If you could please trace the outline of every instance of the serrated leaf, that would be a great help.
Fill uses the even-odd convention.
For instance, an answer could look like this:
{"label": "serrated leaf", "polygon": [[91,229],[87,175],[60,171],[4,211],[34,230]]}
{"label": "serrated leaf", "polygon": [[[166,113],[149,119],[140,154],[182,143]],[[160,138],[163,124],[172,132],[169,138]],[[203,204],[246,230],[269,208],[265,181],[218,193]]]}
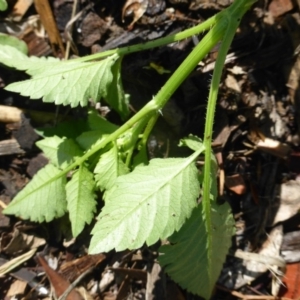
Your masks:
{"label": "serrated leaf", "polygon": [[99,115],[95,110],[91,110],[90,112],[89,110],[88,120],[88,124],[91,130],[99,130],[104,134],[109,134],[113,132],[119,128],[118,126],[110,122],[104,118]]}
{"label": "serrated leaf", "polygon": [[81,165],[79,169],[73,174],[72,179],[68,182],[66,186],[67,200],[67,205],[69,213],[71,223],[73,238],[79,235],[83,229],[86,223],[90,224],[96,210],[96,206],[95,195],[94,191],[95,185],[93,175],[85,166]]}
{"label": "serrated leaf", "polygon": [[16,68],[16,69],[26,71],[29,75],[33,75],[38,74],[42,72],[48,67],[61,64],[62,62],[58,59],[51,57],[46,58],[44,57],[39,58],[34,56],[29,57],[11,44],[1,45],[0,48],[0,63],[4,64],[9,67]]}
{"label": "serrated leaf", "polygon": [[104,207],[92,232],[93,235],[89,249],[90,253],[106,252],[114,248],[118,251],[126,249],[132,249],[141,247],[145,242],[149,245],[151,245],[161,238],[165,238],[171,235],[175,230],[179,230],[188,216],[190,216],[192,210],[196,205],[196,199],[200,191],[197,175],[198,171],[193,162],[194,156],[184,159],[179,158],[159,159],[153,159],[148,166],[139,166],[131,173],[118,177],[112,189],[107,192],[106,202]]}
{"label": "serrated leaf", "polygon": [[45,155],[51,162],[51,163],[60,168],[64,168],[71,164],[75,159],[76,157],[81,156],[83,152],[75,141],[71,139],[61,138],[57,136],[46,138],[37,142],[36,145],[43,151]]}
{"label": "serrated leaf", "polygon": [[109,92],[107,94],[106,99],[107,103],[109,103],[113,109],[117,111],[123,120],[129,115],[128,96],[125,95],[121,78],[121,69],[122,57],[120,57],[112,67],[113,79],[113,81],[109,88]]}
{"label": "serrated leaf", "polygon": [[49,222],[55,218],[61,217],[66,211],[66,197],[65,188],[66,180],[65,176],[58,176],[61,171],[49,163],[35,175],[33,179],[29,182],[23,190],[19,192],[13,200],[3,212],[6,214],[13,214],[32,221],[42,222],[45,221]]}
{"label": "serrated leaf", "polygon": [[102,155],[101,156],[94,170],[96,183],[99,188],[103,191],[112,188],[117,178],[122,175],[127,174],[129,170],[119,156],[117,147],[114,145],[110,150]]}
{"label": "serrated leaf", "polygon": [[[62,62],[40,62],[40,69],[37,73],[36,69],[34,75],[31,79],[11,84],[6,87],[7,90],[19,93],[24,96],[28,96],[32,99],[38,99],[43,98],[43,102],[53,102],[56,104],[71,105],[71,107],[75,107],[79,105],[86,106],[88,102],[91,98],[97,101],[102,97],[106,98],[109,86],[113,80],[113,76],[111,68],[117,59],[117,55],[113,55],[97,62],[84,62],[73,60]],[[19,68],[22,68],[22,63]]]}
{"label": "serrated leaf", "polygon": [[211,209],[211,225],[213,234],[210,236],[206,233],[205,216],[202,216],[202,203],[193,211],[192,215],[181,228],[179,232],[173,234],[169,240],[173,245],[166,245],[161,247],[159,251],[161,254],[159,258],[159,263],[163,266],[170,277],[182,287],[186,289],[190,292],[198,295],[206,299],[209,299],[222,268],[224,262],[229,248],[231,245],[231,239],[233,232],[234,221],[228,203],[219,206],[214,202]]}

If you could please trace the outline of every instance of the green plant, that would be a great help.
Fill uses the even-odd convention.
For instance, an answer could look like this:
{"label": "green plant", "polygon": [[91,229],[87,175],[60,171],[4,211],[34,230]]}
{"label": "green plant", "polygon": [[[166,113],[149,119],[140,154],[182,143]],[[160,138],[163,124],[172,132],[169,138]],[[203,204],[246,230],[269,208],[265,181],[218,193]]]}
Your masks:
{"label": "green plant", "polygon": [[[143,44],[113,50],[63,62],[53,58],[41,58],[29,57],[8,45],[1,47],[1,63],[25,71],[32,76],[29,80],[13,83],[5,88],[10,91],[18,92],[33,99],[43,98],[45,102],[75,106],[80,105],[85,106],[90,98],[97,100],[103,97],[125,120],[128,114],[127,101],[123,91],[120,72],[122,57],[127,54],[167,44],[209,30],[209,31],[153,99],[119,128],[91,111],[88,117],[88,124],[77,136],[66,131],[59,136],[46,137],[37,144],[49,159],[51,163],[37,173],[30,183],[20,192],[4,211],[7,214],[14,214],[33,221],[50,221],[63,215],[68,211],[74,237],[78,236],[86,224],[92,221],[96,208],[95,190],[99,189],[104,192],[105,204],[92,231],[93,235],[89,249],[90,253],[106,252],[112,249],[120,250],[140,248],[145,242],[150,246],[160,239],[167,239],[172,243],[161,247],[159,260],[171,277],[186,289],[205,298],[209,298],[220,271],[231,242],[233,231],[233,221],[228,204],[217,205],[216,171],[217,167],[211,148],[212,129],[219,83],[226,55],[242,16],[256,0],[236,0],[232,5],[200,25],[177,34]],[[182,140],[182,145],[188,147],[195,152],[187,158],[152,159],[148,164],[146,150],[146,142],[161,110],[174,92],[200,61],[221,39],[222,40],[212,80],[208,102],[203,143],[198,137],[190,136]],[[205,153],[205,163],[203,172],[200,176],[194,162],[201,153]],[[196,200],[202,193],[202,201],[198,205]],[[133,161],[134,150],[138,152]],[[71,179],[66,179],[71,172]]]}
{"label": "green plant", "polygon": [[0,0],[0,9],[1,11],[5,11],[7,8],[7,4],[6,0]]}

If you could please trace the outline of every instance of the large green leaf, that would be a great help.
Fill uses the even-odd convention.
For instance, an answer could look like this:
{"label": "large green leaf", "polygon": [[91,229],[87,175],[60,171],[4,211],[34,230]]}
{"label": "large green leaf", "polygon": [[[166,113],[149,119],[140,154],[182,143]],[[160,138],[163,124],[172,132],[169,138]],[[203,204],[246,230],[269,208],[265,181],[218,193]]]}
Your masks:
{"label": "large green leaf", "polygon": [[126,174],[129,170],[119,156],[117,148],[115,144],[110,150],[102,155],[99,160],[94,171],[95,175],[95,179],[98,187],[102,190],[107,190],[112,188],[117,178],[122,175]]}
{"label": "large green leaf", "polygon": [[27,68],[28,60],[24,63],[20,62],[20,66],[14,66],[19,69],[28,69],[28,73],[35,75],[31,79],[11,84],[5,88],[8,90],[19,93],[24,96],[28,96],[32,99],[38,99],[43,98],[43,102],[53,102],[57,104],[70,105],[75,108],[77,105],[86,106],[89,100],[99,101],[101,97],[106,98],[109,86],[113,80],[113,74],[111,69],[118,57],[116,54],[97,62],[84,62],[73,60],[62,62],[58,62],[40,61],[40,67],[38,71],[35,68],[33,73]]}
{"label": "large green leaf", "polygon": [[58,167],[62,168],[66,167],[74,161],[76,157],[81,156],[83,152],[75,141],[72,139],[61,138],[57,136],[46,138],[42,140],[37,142],[36,145],[43,151],[45,155],[51,162],[53,164]]}
{"label": "large green leaf", "polygon": [[211,221],[210,225],[213,233],[210,237],[207,232],[206,227],[206,216],[202,216],[202,203],[193,211],[192,215],[177,233],[174,233],[169,240],[172,245],[165,245],[160,248],[161,255],[159,261],[171,278],[181,286],[189,291],[206,299],[209,299],[219,275],[226,257],[229,248],[231,244],[231,239],[233,232],[233,220],[229,205],[227,203],[220,206],[213,202],[211,208]]}
{"label": "large green leaf", "polygon": [[66,212],[67,206],[65,188],[66,180],[65,176],[57,176],[61,171],[54,166],[49,164],[42,169],[41,169],[27,185],[13,200],[3,212],[6,214],[14,214],[23,218],[39,222],[46,221],[48,222],[55,218],[60,217]]}
{"label": "large green leaf", "polygon": [[142,246],[145,242],[150,245],[156,242],[161,238],[165,238],[171,235],[175,230],[179,230],[196,205],[196,200],[200,191],[199,183],[197,179],[198,171],[194,164],[195,155],[184,159],[179,158],[159,159],[153,159],[148,166],[137,166],[132,173],[118,177],[112,189],[107,192],[106,202],[104,207],[92,232],[93,235],[89,249],[90,253],[106,252],[114,248],[118,251],[126,249],[133,249]]}
{"label": "large green leaf", "polygon": [[73,174],[72,179],[68,182],[66,186],[67,200],[67,205],[72,229],[72,233],[74,237],[79,235],[83,229],[86,223],[89,224],[91,222],[96,209],[95,192],[94,194],[95,183],[93,178],[93,174],[82,164],[77,171]]}

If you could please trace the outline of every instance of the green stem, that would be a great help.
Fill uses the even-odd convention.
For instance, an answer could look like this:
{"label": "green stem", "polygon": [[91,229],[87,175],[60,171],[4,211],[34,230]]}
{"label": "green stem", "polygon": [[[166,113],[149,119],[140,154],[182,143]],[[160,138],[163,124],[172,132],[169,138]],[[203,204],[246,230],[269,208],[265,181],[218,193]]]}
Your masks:
{"label": "green stem", "polygon": [[143,135],[139,145],[141,149],[146,147],[149,136],[159,116],[159,114],[158,112],[152,116],[147,125],[143,133]]}
{"label": "green stem", "polygon": [[169,44],[179,41],[204,32],[209,29],[215,24],[217,16],[221,13],[218,13],[204,22],[198,25],[178,33],[151,41],[130,46],[119,48],[114,49],[103,52],[97,53],[76,59],[77,61],[81,61],[83,62],[93,60],[101,59],[116,53],[121,56],[132,53],[142,51]]}
{"label": "green stem", "polygon": [[[136,144],[139,138],[140,133],[146,126],[147,122],[147,118],[143,118],[136,124],[134,126],[132,130],[132,137],[130,143],[130,148],[127,152],[126,162],[125,163],[128,168],[130,168],[131,159],[134,151],[136,147]],[[150,120],[153,118],[152,116]]]}
{"label": "green stem", "polygon": [[[225,59],[241,19],[244,14],[256,0],[236,0],[224,13],[223,18],[223,22],[217,22],[213,30],[217,30],[221,26],[226,26],[225,34],[219,50],[218,56],[216,61],[211,84],[207,108],[206,117],[204,136],[205,156],[203,187],[203,213],[206,220],[206,224],[211,224],[211,211],[210,196],[213,180],[210,176],[216,176],[211,168],[213,163],[212,159],[211,140],[212,142],[213,125],[216,106],[218,91]],[[213,233],[210,225],[206,227],[208,239],[209,239],[208,244],[212,244],[212,240]]]}
{"label": "green stem", "polygon": [[[130,53],[151,48],[155,46],[160,46],[167,43],[173,42],[180,39],[188,37],[188,33],[190,35],[196,34],[203,30],[208,28],[214,24],[217,23],[205,36],[173,74],[154,98],[145,105],[142,109],[123,125],[93,148],[79,158],[59,174],[57,176],[62,176],[86,161],[91,156],[96,153],[110,142],[114,141],[143,118],[150,119],[154,113],[157,113],[167,102],[171,96],[179,86],[183,82],[196,66],[209,52],[223,36],[227,26],[230,13],[227,12],[233,5],[227,9],[219,13],[202,24],[186,31],[173,36],[151,42],[134,46],[127,47],[95,54],[78,60],[86,61],[89,60],[96,59],[116,53],[123,55],[126,53]],[[207,141],[206,147],[207,146],[209,150],[212,143]],[[211,136],[208,129],[205,136],[207,137]],[[213,117],[210,118],[211,127],[213,122]],[[246,1],[239,0],[233,3],[240,2],[242,3]],[[214,116],[214,107],[213,112],[208,114]],[[226,13],[226,19],[222,17]],[[208,120],[206,120],[206,125],[208,124]],[[257,0],[249,0],[253,2]],[[219,75],[221,74],[219,70]]]}
{"label": "green stem", "polygon": [[204,201],[209,202],[210,188],[210,182],[211,146],[213,128],[213,124],[215,111],[219,85],[221,78],[223,67],[225,62],[226,56],[231,44],[242,17],[245,13],[251,6],[257,0],[237,0],[226,10],[223,11],[225,15],[222,15],[223,22],[217,20],[215,27],[210,31],[219,30],[220,25],[221,27],[226,26],[226,31],[222,43],[220,47],[213,74],[210,90],[207,108],[205,127],[204,136],[204,144],[206,149],[205,156],[205,163],[203,191],[203,197]]}
{"label": "green stem", "polygon": [[[150,101],[136,114],[122,126],[109,136],[77,160],[61,173],[63,175],[67,173],[81,164],[87,159],[109,143],[115,140],[126,131],[131,128],[134,124],[143,118],[151,118],[152,114],[158,112],[167,102],[171,96],[179,86],[187,77],[201,60],[216,44],[221,38],[224,30],[214,31],[210,30],[179,67],[172,75],[155,97]],[[221,16],[224,12],[220,12],[217,16]]]}

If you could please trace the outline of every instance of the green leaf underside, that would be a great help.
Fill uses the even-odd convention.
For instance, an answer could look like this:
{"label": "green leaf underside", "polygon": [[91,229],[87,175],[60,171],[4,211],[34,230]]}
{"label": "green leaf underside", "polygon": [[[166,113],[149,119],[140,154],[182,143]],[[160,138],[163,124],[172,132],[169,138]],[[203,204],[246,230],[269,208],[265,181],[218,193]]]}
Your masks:
{"label": "green leaf underside", "polygon": [[96,196],[94,192],[95,184],[93,177],[93,175],[86,167],[82,165],[73,175],[71,180],[66,184],[67,204],[68,210],[71,223],[72,231],[73,236],[75,237],[79,235],[83,229],[86,223],[90,224],[96,210],[96,203],[95,198]]}
{"label": "green leaf underside", "polygon": [[[229,205],[226,203],[220,206],[215,203],[212,204],[211,218],[212,236],[208,236],[205,225],[205,216],[202,216],[202,202],[193,212],[191,216],[182,227],[179,232],[174,233],[168,240],[174,245],[168,245],[162,246],[159,250],[161,254],[158,260],[172,279],[190,292],[198,295],[206,299],[209,299],[219,275],[226,257],[229,248],[231,244],[231,237],[233,233],[233,227],[234,223]],[[211,239],[211,247],[208,247],[208,239]]]}
{"label": "green leaf underside", "polygon": [[65,188],[66,180],[65,176],[55,176],[61,173],[59,169],[49,163],[35,175],[33,179],[29,182],[23,190],[19,192],[14,199],[3,212],[6,214],[14,214],[23,218],[33,221],[41,222],[45,221],[49,222],[55,218],[61,217],[66,211],[67,206]]}
{"label": "green leaf underside", "polygon": [[110,150],[102,155],[101,156],[94,170],[96,183],[100,190],[107,190],[112,188],[116,180],[119,176],[127,174],[129,170],[119,156],[117,147],[114,145]]}
{"label": "green leaf underside", "polygon": [[52,57],[44,58],[46,57],[37,57],[33,56],[29,57],[19,50],[10,44],[0,45],[0,63],[4,64],[9,67],[16,68],[16,69],[26,71],[27,74],[32,75],[36,75],[42,72],[51,66],[58,65],[62,63],[59,59]]}
{"label": "green leaf underside", "polygon": [[161,238],[165,238],[171,235],[175,230],[179,230],[196,205],[196,199],[199,195],[200,189],[197,177],[198,171],[193,162],[193,158],[190,157],[185,159],[178,158],[160,159],[153,159],[148,166],[138,166],[129,174],[118,177],[112,189],[107,192],[106,202],[104,207],[98,218],[96,225],[92,231],[93,235],[89,249],[90,253],[106,252],[114,248],[118,251],[126,249],[133,249],[141,247],[145,242],[149,245],[153,244]]}
{"label": "green leaf underside", "polygon": [[45,155],[51,162],[51,163],[60,168],[65,168],[74,161],[76,157],[81,156],[83,152],[78,145],[74,140],[70,139],[61,138],[57,136],[49,137],[37,142],[36,145],[43,151]]}
{"label": "green leaf underside", "polygon": [[[109,86],[113,80],[113,75],[111,69],[118,56],[114,55],[97,62],[86,62],[86,63],[78,61],[56,62],[40,62],[41,67],[38,71],[34,70],[34,75],[31,79],[11,84],[6,87],[7,90],[19,93],[24,96],[28,96],[32,99],[38,99],[43,98],[43,102],[53,102],[56,104],[71,105],[71,107],[75,107],[79,105],[86,106],[89,100],[99,101],[101,97],[106,98]],[[22,63],[21,65],[18,69],[22,68]]]}

